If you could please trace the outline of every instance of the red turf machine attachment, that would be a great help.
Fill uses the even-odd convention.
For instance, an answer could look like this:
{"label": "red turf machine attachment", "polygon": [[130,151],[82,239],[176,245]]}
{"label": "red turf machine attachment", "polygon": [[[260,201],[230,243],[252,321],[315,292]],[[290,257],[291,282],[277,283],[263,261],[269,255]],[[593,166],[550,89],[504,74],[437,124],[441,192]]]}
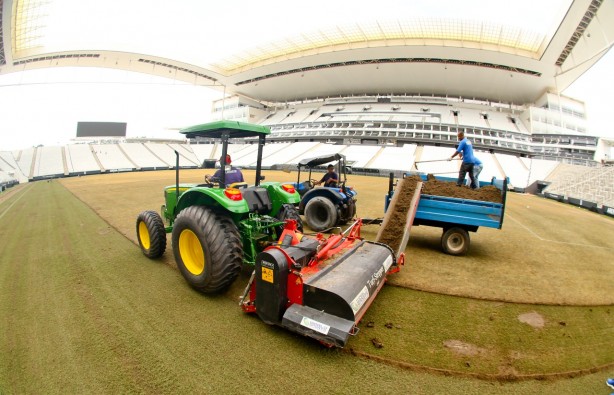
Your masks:
{"label": "red turf machine attachment", "polygon": [[316,237],[304,236],[296,230],[296,221],[288,220],[278,244],[268,247],[257,256],[254,271],[240,303],[245,312],[255,312],[264,322],[281,326],[301,334],[314,338],[327,345],[344,347],[350,335],[355,335],[358,331],[357,325],[385,282],[387,273],[397,272],[404,261],[403,253],[397,258],[391,248],[384,244],[364,240],[359,236],[362,222],[359,218],[344,233],[327,237],[319,233]]}

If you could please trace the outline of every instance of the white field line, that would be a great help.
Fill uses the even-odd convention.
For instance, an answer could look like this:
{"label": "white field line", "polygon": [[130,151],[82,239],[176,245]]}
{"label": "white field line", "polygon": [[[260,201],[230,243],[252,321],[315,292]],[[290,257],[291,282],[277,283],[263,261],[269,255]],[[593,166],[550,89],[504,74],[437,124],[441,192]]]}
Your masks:
{"label": "white field line", "polygon": [[608,247],[600,246],[589,244],[578,243],[566,242],[548,239],[543,238],[509,214],[505,213],[505,217],[509,217],[526,230],[536,238],[542,241],[561,244],[571,245],[576,246],[596,248],[610,249],[614,249],[613,247]]}
{"label": "white field line", "polygon": [[29,191],[30,186],[28,185],[25,189],[24,187],[23,193],[20,193],[18,197],[0,214],[0,219],[11,209],[13,205],[17,203],[25,194],[28,190]]}

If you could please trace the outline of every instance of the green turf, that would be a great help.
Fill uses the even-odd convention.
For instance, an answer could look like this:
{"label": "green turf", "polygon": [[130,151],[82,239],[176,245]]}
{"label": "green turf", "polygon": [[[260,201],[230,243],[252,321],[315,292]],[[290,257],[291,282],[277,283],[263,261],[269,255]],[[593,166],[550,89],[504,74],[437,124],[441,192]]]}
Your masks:
{"label": "green turf", "polygon": [[[0,394],[46,393],[265,393],[302,394],[306,393],[373,394],[408,393],[528,394],[609,393],[603,381],[614,373],[613,368],[572,379],[503,383],[417,371],[373,360],[344,351],[325,349],[314,341],[261,322],[257,317],[243,314],[235,301],[239,283],[227,295],[211,298],[191,291],[177,270],[168,265],[145,258],[133,243],[121,235],[56,181],[31,183],[0,204]],[[375,328],[363,328],[347,347],[427,366],[438,363],[455,370],[489,371],[500,366],[495,357],[490,360],[467,359],[451,355],[440,343],[448,339],[462,340],[493,352],[493,356],[531,355],[513,365],[520,373],[566,365],[575,369],[612,359],[612,319],[603,308],[562,308],[498,304],[386,287],[364,320],[374,320]],[[548,321],[541,331],[515,321],[515,316],[528,310],[539,311]],[[368,342],[375,330],[385,346],[377,351]],[[541,356],[550,361],[555,359],[549,352],[565,362],[542,365]],[[388,329],[380,325],[389,320],[401,328]]]}
{"label": "green turf", "polygon": [[[414,291],[396,287],[387,287],[381,293],[365,316],[361,325],[361,333],[351,344],[355,349],[385,358],[410,364],[441,368],[463,373],[490,376],[544,375],[563,372],[585,371],[594,367],[612,363],[614,344],[614,307],[603,306],[590,308],[515,304],[486,301]],[[537,312],[545,321],[543,328],[536,328],[519,320],[520,314]],[[459,352],[453,347],[445,347],[446,342],[456,341],[471,346],[471,352]],[[376,337],[385,347],[376,350],[370,341]],[[374,327],[368,327],[367,322],[372,322]],[[392,328],[384,327],[388,323]]]}

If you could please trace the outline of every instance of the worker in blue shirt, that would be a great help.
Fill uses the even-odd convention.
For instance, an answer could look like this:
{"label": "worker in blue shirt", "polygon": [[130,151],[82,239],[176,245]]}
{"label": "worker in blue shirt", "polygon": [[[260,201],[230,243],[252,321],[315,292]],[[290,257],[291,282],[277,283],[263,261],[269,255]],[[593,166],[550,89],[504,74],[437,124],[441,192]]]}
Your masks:
{"label": "worker in blue shirt", "polygon": [[474,156],[473,177],[475,181],[476,189],[480,188],[479,187],[479,175],[483,169],[483,163],[475,156]]}
{"label": "worker in blue shirt", "polygon": [[451,161],[455,157],[460,154],[462,158],[462,163],[459,172],[459,176],[457,182],[457,187],[463,185],[465,178],[468,172],[471,182],[471,189],[477,189],[477,183],[474,177],[473,170],[474,166],[475,158],[473,154],[473,147],[471,142],[464,136],[464,132],[460,131],[457,135],[458,139],[460,142],[457,149],[453,155],[447,160]]}

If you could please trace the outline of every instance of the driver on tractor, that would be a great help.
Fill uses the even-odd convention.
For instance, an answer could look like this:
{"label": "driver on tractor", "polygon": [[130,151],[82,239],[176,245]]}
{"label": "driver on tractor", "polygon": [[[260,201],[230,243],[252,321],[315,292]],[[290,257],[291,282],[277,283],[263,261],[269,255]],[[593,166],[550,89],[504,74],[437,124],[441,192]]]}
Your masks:
{"label": "driver on tractor", "polygon": [[320,181],[314,183],[314,185],[319,185],[323,183],[325,187],[337,187],[337,183],[339,182],[339,178],[338,174],[334,171],[334,167],[331,163],[327,167],[327,171],[324,175]]}
{"label": "driver on tractor", "polygon": [[[228,187],[234,184],[240,183],[244,183],[244,179],[241,170],[235,167],[231,166],[231,159],[230,155],[226,155],[226,159],[227,160],[223,161],[223,158],[220,158],[220,166],[224,166],[223,162],[224,162],[226,166],[225,173],[225,186]],[[219,183],[221,179],[222,175],[222,167],[215,172],[213,176],[209,175],[205,175],[205,181],[208,183]]]}

